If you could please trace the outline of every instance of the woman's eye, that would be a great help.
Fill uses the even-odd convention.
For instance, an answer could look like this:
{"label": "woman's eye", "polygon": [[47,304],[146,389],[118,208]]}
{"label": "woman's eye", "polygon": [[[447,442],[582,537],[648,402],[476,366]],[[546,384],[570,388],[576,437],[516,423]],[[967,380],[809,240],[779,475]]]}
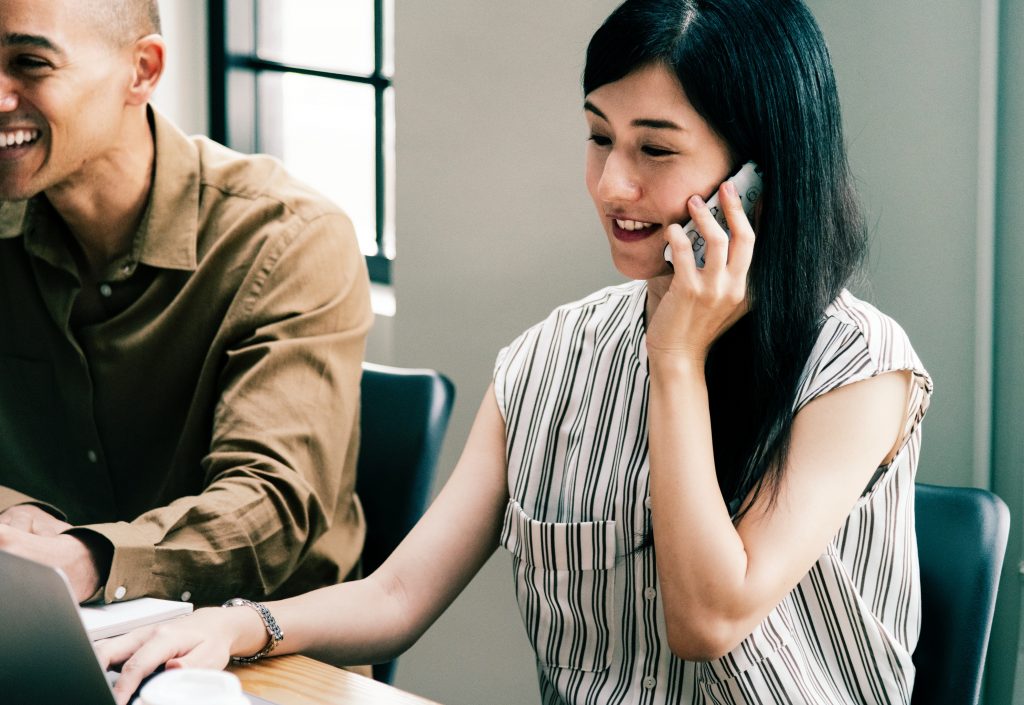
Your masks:
{"label": "woman's eye", "polygon": [[649,156],[658,157],[671,155],[676,153],[674,151],[654,146],[646,146],[642,148],[643,152]]}
{"label": "woman's eye", "polygon": [[611,139],[605,136],[597,134],[591,134],[588,140],[599,146],[609,146],[611,143]]}

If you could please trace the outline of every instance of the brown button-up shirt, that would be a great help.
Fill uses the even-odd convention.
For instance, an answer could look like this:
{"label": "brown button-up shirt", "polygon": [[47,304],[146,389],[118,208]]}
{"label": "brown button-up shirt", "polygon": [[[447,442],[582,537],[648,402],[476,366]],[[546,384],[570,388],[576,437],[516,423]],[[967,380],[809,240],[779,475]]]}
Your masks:
{"label": "brown button-up shirt", "polygon": [[358,436],[360,367],[371,316],[366,268],[349,219],[333,204],[288,176],[274,159],[239,155],[202,137],[188,138],[166,120],[153,113],[156,157],[152,193],[130,254],[110,266],[97,285],[103,316],[78,319],[75,300],[83,292],[69,231],[43,195],[26,202],[0,203],[0,510],[28,501],[51,507],[77,527],[105,536],[115,547],[104,597],[108,600],[154,595],[209,604],[234,596],[284,596],[341,580],[357,565],[365,527],[354,487]]}

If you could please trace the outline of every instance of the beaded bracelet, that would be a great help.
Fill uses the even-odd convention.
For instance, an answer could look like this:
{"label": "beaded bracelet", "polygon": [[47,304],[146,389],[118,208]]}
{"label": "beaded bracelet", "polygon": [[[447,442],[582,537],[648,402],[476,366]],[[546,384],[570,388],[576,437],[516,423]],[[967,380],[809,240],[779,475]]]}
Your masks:
{"label": "beaded bracelet", "polygon": [[283,632],[268,608],[264,604],[241,598],[234,598],[222,604],[223,608],[239,606],[249,606],[256,610],[263,622],[269,636],[267,644],[258,652],[251,656],[232,656],[231,661],[237,663],[252,663],[266,656],[275,649],[279,642],[283,640],[284,636]]}

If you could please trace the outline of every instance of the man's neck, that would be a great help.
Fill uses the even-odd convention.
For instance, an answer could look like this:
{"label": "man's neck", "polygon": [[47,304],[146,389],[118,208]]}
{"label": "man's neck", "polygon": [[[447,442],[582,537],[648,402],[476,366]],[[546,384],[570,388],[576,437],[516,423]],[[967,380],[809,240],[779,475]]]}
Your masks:
{"label": "man's neck", "polygon": [[86,268],[83,277],[94,280],[115,260],[129,252],[149,198],[155,152],[152,132],[143,111],[140,120],[134,120],[118,146],[82,169],[81,173],[67,183],[46,191],[47,199],[65,222],[81,250],[82,263]]}

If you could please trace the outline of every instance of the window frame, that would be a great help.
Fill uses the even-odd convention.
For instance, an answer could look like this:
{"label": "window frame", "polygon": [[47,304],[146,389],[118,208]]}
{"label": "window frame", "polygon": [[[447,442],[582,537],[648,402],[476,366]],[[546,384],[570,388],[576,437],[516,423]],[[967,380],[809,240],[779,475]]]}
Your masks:
{"label": "window frame", "polygon": [[[234,70],[248,71],[256,78],[261,73],[291,73],[372,86],[374,90],[375,120],[375,174],[376,196],[375,210],[377,254],[365,256],[371,282],[389,285],[392,281],[393,251],[393,208],[389,203],[393,198],[394,147],[388,122],[393,120],[393,109],[388,103],[388,93],[393,91],[393,78],[389,69],[389,46],[386,23],[390,20],[387,8],[392,0],[374,0],[374,67],[372,75],[360,75],[262,58],[257,54],[255,36],[252,53],[233,53],[228,44],[227,5],[230,0],[213,0],[208,3],[209,81],[210,138],[231,147],[228,114],[228,73]],[[259,135],[258,90],[251,105],[255,135]],[[258,35],[258,0],[249,0],[252,4],[253,32]]]}

